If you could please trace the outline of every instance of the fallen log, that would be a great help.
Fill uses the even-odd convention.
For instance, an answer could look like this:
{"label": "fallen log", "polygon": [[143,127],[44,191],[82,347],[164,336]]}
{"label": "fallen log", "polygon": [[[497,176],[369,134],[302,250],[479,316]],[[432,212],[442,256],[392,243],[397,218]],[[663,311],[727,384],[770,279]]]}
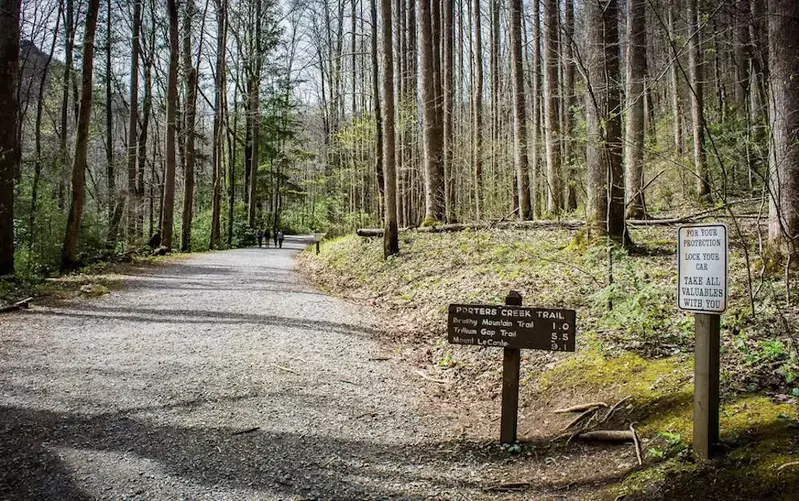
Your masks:
{"label": "fallen log", "polygon": [[588,431],[579,433],[573,438],[589,441],[625,442],[630,441],[635,442],[637,439],[634,432],[630,430],[597,430],[595,431]]}
{"label": "fallen log", "polygon": [[357,229],[356,232],[357,235],[363,237],[382,237],[384,230],[379,228],[375,229],[365,228]]}
{"label": "fallen log", "polygon": [[29,297],[27,298],[7,306],[0,308],[0,313],[4,313],[14,311],[21,309],[29,309],[30,303],[33,299],[33,297]]}
{"label": "fallen log", "polygon": [[609,406],[604,402],[591,402],[593,403],[580,404],[572,406],[567,408],[557,409],[551,412],[556,414],[578,412],[589,410],[594,407],[602,407],[606,408]]}

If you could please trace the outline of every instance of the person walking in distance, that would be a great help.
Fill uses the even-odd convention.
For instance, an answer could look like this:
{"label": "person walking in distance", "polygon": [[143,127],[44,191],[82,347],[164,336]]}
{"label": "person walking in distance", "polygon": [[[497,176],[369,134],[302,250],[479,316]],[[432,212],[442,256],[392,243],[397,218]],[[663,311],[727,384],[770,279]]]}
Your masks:
{"label": "person walking in distance", "polygon": [[267,248],[269,248],[269,244],[270,238],[271,237],[269,228],[266,228],[264,231],[264,239],[266,247]]}
{"label": "person walking in distance", "polygon": [[284,239],[284,235],[282,231],[280,230],[279,229],[276,235],[276,236],[279,248],[282,248],[282,244]]}
{"label": "person walking in distance", "polygon": [[264,235],[263,231],[260,229],[258,229],[257,232],[256,236],[258,243],[258,247],[261,248],[262,246],[262,242]]}

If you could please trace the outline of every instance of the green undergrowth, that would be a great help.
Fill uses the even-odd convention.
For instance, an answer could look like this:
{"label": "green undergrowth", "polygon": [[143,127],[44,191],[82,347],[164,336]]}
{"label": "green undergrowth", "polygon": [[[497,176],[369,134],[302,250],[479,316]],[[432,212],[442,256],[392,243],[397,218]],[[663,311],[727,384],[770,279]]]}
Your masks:
{"label": "green undergrowth", "polygon": [[369,301],[413,320],[418,342],[431,347],[431,364],[456,370],[477,370],[469,350],[450,350],[444,341],[447,305],[453,303],[501,303],[509,290],[520,291],[527,306],[574,308],[578,311],[578,352],[560,357],[555,363],[529,368],[522,389],[524,397],[555,401],[565,395],[576,403],[602,399],[610,405],[624,399],[613,419],[626,426],[634,421],[643,441],[644,465],[606,492],[611,498],[620,495],[641,499],[690,499],[692,486],[707,490],[709,498],[725,498],[726,488],[733,485],[734,499],[791,499],[786,493],[799,492],[799,466],[779,467],[799,459],[797,408],[799,367],[790,325],[796,321],[796,308],[781,304],[782,277],[757,276],[760,265],[755,257],[749,265],[756,280],[755,315],[751,314],[747,267],[740,242],[731,239],[729,308],[722,321],[722,457],[709,463],[695,462],[691,453],[693,390],[693,317],[676,309],[676,228],[657,228],[633,231],[632,237],[639,247],[631,252],[613,251],[613,283],[608,278],[609,260],[607,248],[589,246],[578,232],[562,229],[533,231],[487,230],[431,234],[410,232],[400,234],[400,255],[383,260],[382,240],[347,236],[323,243],[319,257],[306,252],[301,258],[302,269],[317,283],[331,291]]}

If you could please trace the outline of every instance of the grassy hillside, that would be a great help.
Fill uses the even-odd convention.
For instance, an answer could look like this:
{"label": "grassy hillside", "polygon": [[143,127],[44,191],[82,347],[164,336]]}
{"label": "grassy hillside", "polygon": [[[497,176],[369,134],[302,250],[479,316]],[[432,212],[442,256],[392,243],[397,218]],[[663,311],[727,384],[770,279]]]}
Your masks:
{"label": "grassy hillside", "polygon": [[[799,363],[793,331],[798,308],[786,307],[781,274],[770,278],[756,256],[745,262],[742,243],[731,236],[730,305],[722,320],[722,458],[705,465],[693,461],[691,451],[693,318],[676,308],[676,228],[634,230],[632,237],[640,246],[632,253],[587,246],[578,230],[487,230],[432,234],[411,232],[401,234],[401,254],[384,262],[381,241],[350,236],[323,243],[319,257],[307,252],[299,260],[306,274],[323,288],[383,309],[384,329],[398,344],[398,354],[433,379],[451,382],[446,391],[431,390],[444,407],[458,406],[466,435],[492,439],[494,431],[486,415],[498,410],[501,351],[446,344],[446,308],[451,302],[501,303],[509,290],[520,291],[525,305],[578,309],[577,354],[558,354],[524,351],[522,364],[520,439],[524,442],[556,439],[573,416],[552,415],[554,408],[599,400],[620,406],[602,427],[625,429],[634,421],[643,441],[644,465],[618,473],[600,497],[624,494],[636,497],[690,498],[690,487],[702,486],[704,495],[735,495],[744,498],[780,497],[799,490],[799,465],[780,466],[799,460],[799,439],[796,435]],[[564,440],[555,440],[552,447],[567,447]],[[753,282],[752,297],[749,292],[750,273]]]}

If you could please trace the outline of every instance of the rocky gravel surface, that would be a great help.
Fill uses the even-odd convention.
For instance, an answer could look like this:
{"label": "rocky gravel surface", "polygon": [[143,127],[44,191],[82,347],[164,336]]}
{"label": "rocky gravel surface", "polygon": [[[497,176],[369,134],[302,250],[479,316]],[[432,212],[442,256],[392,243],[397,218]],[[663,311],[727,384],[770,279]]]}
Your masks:
{"label": "rocky gravel surface", "polygon": [[70,500],[75,499],[477,499],[520,495],[519,499],[571,498],[570,484],[539,482],[514,495],[511,488],[490,489],[507,481],[508,454],[488,444],[454,440],[453,425],[420,406],[419,385],[432,384],[413,375],[374,334],[375,320],[369,312],[316,291],[295,273],[292,254],[309,244],[308,238],[288,239],[282,250],[253,248],[197,255],[166,267],[134,270],[120,289],[99,298],[42,306],[0,317],[0,499]]}

